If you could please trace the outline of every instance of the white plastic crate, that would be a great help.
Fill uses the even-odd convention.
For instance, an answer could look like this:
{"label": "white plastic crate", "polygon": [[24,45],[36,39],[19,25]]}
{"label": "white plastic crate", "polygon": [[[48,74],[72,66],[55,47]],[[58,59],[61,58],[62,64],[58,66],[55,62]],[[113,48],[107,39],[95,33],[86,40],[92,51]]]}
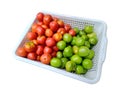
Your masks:
{"label": "white plastic crate", "polygon": [[105,22],[97,20],[83,18],[75,17],[71,17],[63,15],[59,15],[51,13],[47,13],[50,14],[53,16],[55,16],[61,19],[66,23],[70,24],[73,27],[77,27],[81,29],[83,29],[85,25],[90,25],[94,26],[94,30],[97,34],[98,38],[98,42],[97,45],[95,45],[93,49],[95,52],[95,57],[93,59],[93,68],[90,70],[84,75],[76,75],[78,74],[68,72],[62,69],[51,67],[53,66],[43,64],[40,62],[35,61],[27,59],[28,58],[19,57],[16,53],[17,48],[21,46],[25,43],[27,39],[26,38],[26,33],[30,31],[31,26],[34,21],[35,17],[34,18],[32,22],[28,26],[25,30],[22,36],[19,41],[15,50],[15,58],[18,60],[26,62],[43,68],[54,71],[55,72],[62,74],[66,76],[68,76],[75,79],[89,83],[97,83],[95,82],[99,81],[101,75],[102,65],[105,59],[106,53],[107,43],[107,39],[106,35],[107,25],[106,26]]}

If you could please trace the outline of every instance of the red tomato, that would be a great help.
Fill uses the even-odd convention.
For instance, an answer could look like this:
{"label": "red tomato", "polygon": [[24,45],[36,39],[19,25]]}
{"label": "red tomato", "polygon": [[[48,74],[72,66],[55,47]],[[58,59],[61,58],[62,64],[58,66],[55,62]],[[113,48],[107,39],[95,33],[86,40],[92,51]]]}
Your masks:
{"label": "red tomato", "polygon": [[69,29],[69,34],[71,34],[73,36],[77,35],[76,34],[75,30],[71,29],[70,31]]}
{"label": "red tomato", "polygon": [[56,57],[56,53],[58,52],[54,51],[53,51],[51,55],[53,56],[51,57]]}
{"label": "red tomato", "polygon": [[42,56],[37,56],[37,59],[35,60],[40,61],[40,57]]}
{"label": "red tomato", "polygon": [[65,24],[64,29],[65,27],[66,32],[68,33],[71,28],[70,24]]}
{"label": "red tomato", "polygon": [[46,29],[48,28],[48,26],[44,24],[40,26],[43,28]]}
{"label": "red tomato", "polygon": [[51,37],[53,35],[53,31],[50,29],[46,29],[45,34],[47,37]]}
{"label": "red tomato", "polygon": [[43,22],[41,21],[37,21],[37,25],[39,26],[43,25]]}
{"label": "red tomato", "polygon": [[59,50],[57,46],[53,46],[53,50],[57,52]]}
{"label": "red tomato", "polygon": [[58,30],[59,26],[57,22],[55,21],[51,21],[53,22],[50,22],[49,26],[52,31],[55,32]]}
{"label": "red tomato", "polygon": [[52,53],[52,49],[50,47],[46,46],[44,49],[44,54],[51,54]]}
{"label": "red tomato", "polygon": [[44,47],[40,45],[37,46],[36,54],[38,55],[42,55],[43,53]]}
{"label": "red tomato", "polygon": [[41,12],[39,12],[36,17],[38,21],[43,21],[44,14]]}
{"label": "red tomato", "polygon": [[37,42],[40,44],[44,45],[46,40],[46,37],[44,36],[38,36],[37,38]]}
{"label": "red tomato", "polygon": [[27,53],[23,47],[21,47],[17,49],[16,53],[18,56],[25,57],[27,56]]}
{"label": "red tomato", "polygon": [[28,52],[27,58],[32,60],[36,60],[37,58],[37,57],[36,53],[32,52],[30,52],[29,54]]}
{"label": "red tomato", "polygon": [[53,39],[58,42],[59,41],[62,39],[62,34],[60,33],[56,33],[53,35]]}
{"label": "red tomato", "polygon": [[52,20],[52,16],[48,14],[46,14],[45,16],[44,14],[43,22],[45,25],[49,25],[49,24]]}
{"label": "red tomato", "polygon": [[40,61],[45,64],[49,64],[51,59],[51,55],[49,54],[42,54],[41,58],[40,56]]}
{"label": "red tomato", "polygon": [[37,30],[36,32],[38,25],[37,23],[34,23],[31,28],[33,30],[31,31],[37,33]]}
{"label": "red tomato", "polygon": [[36,45],[38,45],[38,41],[35,39],[31,41]]}
{"label": "red tomato", "polygon": [[44,28],[43,28],[40,26],[39,25],[36,29],[38,35],[42,36],[42,34],[43,36],[45,32]]}
{"label": "red tomato", "polygon": [[31,42],[26,42],[24,45],[25,50],[28,52],[32,52],[36,51],[37,47],[36,46],[33,42],[29,41]]}
{"label": "red tomato", "polygon": [[57,23],[58,23],[60,27],[64,27],[64,22],[62,20],[58,20]]}
{"label": "red tomato", "polygon": [[66,32],[67,31],[63,28],[59,28],[57,31],[57,32],[62,34],[63,36]]}
{"label": "red tomato", "polygon": [[46,45],[49,47],[55,46],[56,43],[54,39],[52,38],[47,38],[46,41]]}
{"label": "red tomato", "polygon": [[27,34],[27,38],[28,40],[32,40],[37,38],[37,34],[34,32],[28,32]]}

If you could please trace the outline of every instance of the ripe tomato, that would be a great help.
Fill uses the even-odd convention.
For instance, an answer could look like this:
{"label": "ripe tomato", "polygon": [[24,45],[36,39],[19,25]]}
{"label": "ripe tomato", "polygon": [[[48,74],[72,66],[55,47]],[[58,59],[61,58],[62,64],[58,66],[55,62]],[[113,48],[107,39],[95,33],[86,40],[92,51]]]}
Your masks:
{"label": "ripe tomato", "polygon": [[63,28],[59,28],[57,31],[57,32],[62,34],[63,36],[66,32],[67,31]]}
{"label": "ripe tomato", "polygon": [[60,33],[56,33],[53,35],[53,39],[58,42],[59,41],[62,39],[62,34]]}
{"label": "ripe tomato", "polygon": [[42,21],[38,21],[36,22],[38,26],[44,25],[43,24],[43,22]]}
{"label": "ripe tomato", "polygon": [[38,41],[35,39],[31,41],[36,45],[38,45]]}
{"label": "ripe tomato", "polygon": [[42,36],[43,34],[44,36],[45,30],[45,29],[40,26],[39,25],[36,29],[38,35]]}
{"label": "ripe tomato", "polygon": [[40,26],[46,30],[48,27],[48,26],[44,24]]}
{"label": "ripe tomato", "polygon": [[47,38],[46,41],[46,45],[49,47],[55,46],[56,43],[54,39],[52,38]]}
{"label": "ripe tomato", "polygon": [[45,16],[44,14],[43,22],[45,25],[49,25],[49,24],[52,20],[52,16],[48,14],[46,14]]}
{"label": "ripe tomato", "polygon": [[52,57],[56,57],[56,53],[58,52],[54,51],[51,53]]}
{"label": "ripe tomato", "polygon": [[28,40],[32,40],[37,38],[37,34],[34,32],[28,32],[27,34],[27,38]]}
{"label": "ripe tomato", "polygon": [[47,46],[45,46],[44,50],[44,54],[51,54],[52,52],[52,48],[51,48]]}
{"label": "ripe tomato", "polygon": [[57,52],[59,50],[57,46],[53,46],[53,50]]}
{"label": "ripe tomato", "polygon": [[23,47],[21,47],[17,49],[16,53],[18,56],[25,57],[27,56],[27,53]]}
{"label": "ripe tomato", "polygon": [[37,59],[35,60],[40,61],[40,57],[42,56],[37,56]]}
{"label": "ripe tomato", "polygon": [[37,38],[37,42],[42,45],[44,45],[46,40],[46,37],[44,36],[38,36]]}
{"label": "ripe tomato", "polygon": [[31,31],[37,33],[37,30],[36,32],[38,25],[37,23],[34,23],[31,28],[33,30]]}
{"label": "ripe tomato", "polygon": [[60,27],[64,27],[64,22],[63,21],[59,19],[57,22],[58,23]]}
{"label": "ripe tomato", "polygon": [[28,52],[32,52],[36,51],[37,47],[36,46],[33,42],[29,41],[30,42],[26,42],[24,45],[25,50]]}
{"label": "ripe tomato", "polygon": [[32,60],[36,60],[37,58],[37,57],[36,53],[32,52],[30,52],[29,54],[28,52],[27,58]]}
{"label": "ripe tomato", "polygon": [[36,17],[38,21],[43,21],[44,14],[41,12],[39,12]]}
{"label": "ripe tomato", "polygon": [[65,27],[66,32],[68,33],[71,28],[70,24],[65,24],[64,29]]}
{"label": "ripe tomato", "polygon": [[71,29],[70,31],[69,29],[69,34],[71,34],[73,36],[77,35],[76,34],[75,30]]}
{"label": "ripe tomato", "polygon": [[58,30],[59,26],[57,22],[55,21],[51,21],[53,22],[50,22],[49,26],[52,31],[55,32]]}
{"label": "ripe tomato", "polygon": [[42,54],[41,58],[40,56],[40,61],[45,64],[49,64],[51,59],[51,55],[49,54]]}
{"label": "ripe tomato", "polygon": [[38,55],[42,55],[43,53],[44,47],[40,45],[37,46],[36,54]]}
{"label": "ripe tomato", "polygon": [[50,29],[46,29],[45,34],[47,37],[51,37],[53,35],[53,31]]}

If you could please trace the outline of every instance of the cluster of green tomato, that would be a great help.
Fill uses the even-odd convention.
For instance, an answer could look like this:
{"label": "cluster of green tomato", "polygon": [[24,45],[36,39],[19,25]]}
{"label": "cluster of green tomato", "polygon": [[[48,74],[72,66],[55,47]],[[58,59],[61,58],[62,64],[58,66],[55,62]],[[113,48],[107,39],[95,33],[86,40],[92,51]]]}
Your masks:
{"label": "cluster of green tomato", "polygon": [[93,46],[97,44],[98,40],[96,33],[94,32],[94,28],[95,27],[86,25],[83,30],[79,30],[79,28],[75,27],[74,29],[76,33],[76,35],[74,36],[72,36],[68,33],[64,34],[63,36],[63,40],[62,40],[57,43],[57,48],[58,46],[59,50],[57,53],[56,57],[52,58],[50,62],[50,65],[57,68],[61,68],[64,69],[64,67],[66,71],[71,72],[75,72],[77,74],[85,74],[87,71],[88,70],[92,68],[93,66],[93,62],[92,60],[95,55],[95,53],[92,49]]}

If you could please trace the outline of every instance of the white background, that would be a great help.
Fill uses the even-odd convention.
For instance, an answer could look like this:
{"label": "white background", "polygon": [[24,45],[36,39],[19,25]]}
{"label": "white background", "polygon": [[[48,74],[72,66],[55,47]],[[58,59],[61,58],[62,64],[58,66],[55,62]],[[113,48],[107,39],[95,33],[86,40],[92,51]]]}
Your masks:
{"label": "white background", "polygon": [[[93,90],[103,90],[103,89],[107,90],[111,89],[112,90],[119,90],[120,88],[119,82],[120,80],[120,57],[119,59],[120,53],[120,12],[120,4],[119,0],[1,0],[0,3],[0,90],[41,90],[45,89],[60,90],[88,90],[86,89]],[[63,14],[90,18],[102,20],[106,22],[108,26],[107,32],[108,42],[106,59],[103,65],[102,74],[99,82],[95,84],[88,84],[56,73],[50,71],[36,66],[19,61],[16,60],[13,55],[13,51],[17,42],[21,36],[22,33],[31,20],[31,16],[32,17],[37,14],[37,13],[42,10]]]}

